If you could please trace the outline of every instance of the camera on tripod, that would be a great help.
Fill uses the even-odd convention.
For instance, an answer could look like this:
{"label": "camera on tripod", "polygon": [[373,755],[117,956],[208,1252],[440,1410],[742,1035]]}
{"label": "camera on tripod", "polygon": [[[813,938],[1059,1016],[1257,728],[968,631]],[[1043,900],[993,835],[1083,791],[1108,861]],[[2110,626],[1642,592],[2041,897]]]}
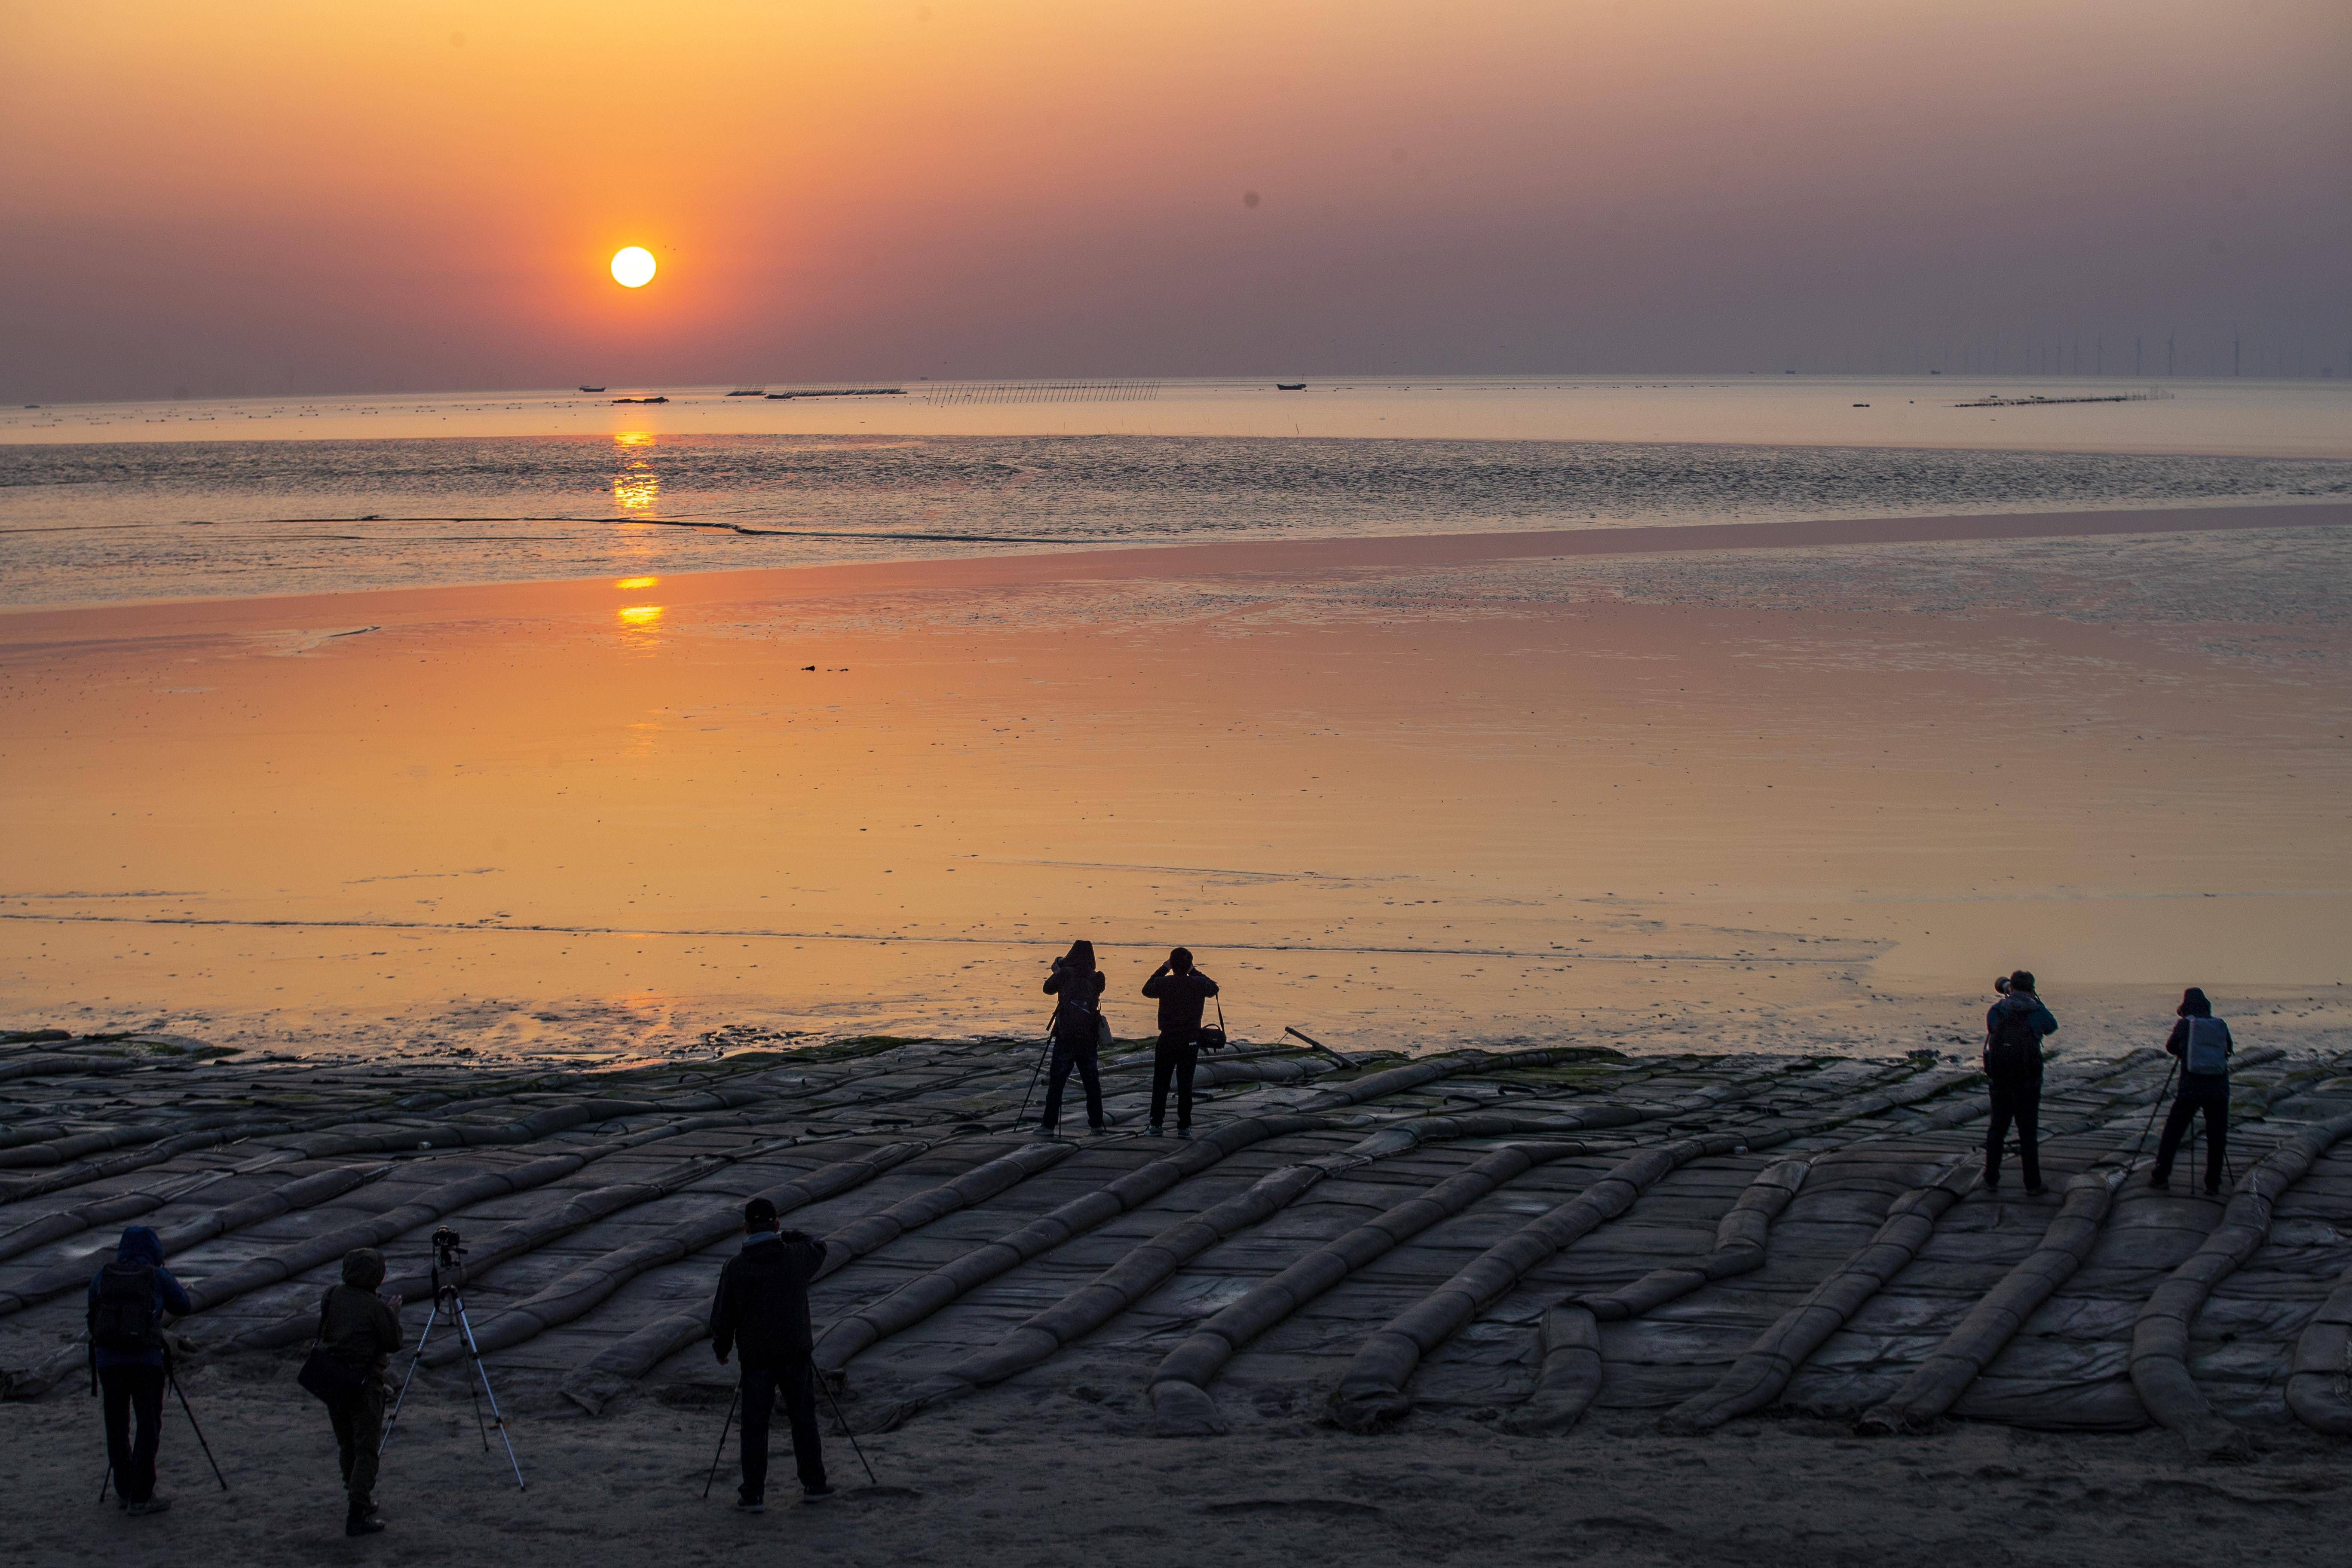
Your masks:
{"label": "camera on tripod", "polygon": [[461,1234],[453,1227],[446,1225],[436,1227],[430,1238],[439,1265],[446,1268],[457,1268],[457,1260],[467,1249],[463,1246]]}

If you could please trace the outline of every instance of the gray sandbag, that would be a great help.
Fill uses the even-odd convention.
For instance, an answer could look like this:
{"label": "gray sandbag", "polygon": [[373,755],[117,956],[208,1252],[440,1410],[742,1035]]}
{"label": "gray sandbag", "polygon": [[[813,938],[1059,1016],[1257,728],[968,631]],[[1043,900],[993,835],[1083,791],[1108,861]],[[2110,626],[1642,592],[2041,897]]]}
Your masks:
{"label": "gray sandbag", "polygon": [[2139,1313],[2133,1329],[2130,1368],[2132,1384],[2151,1417],[2181,1436],[2193,1453],[2207,1458],[2245,1453],[2251,1446],[2243,1431],[2211,1410],[2187,1367],[2190,1329],[2215,1286],[2250,1258],[2266,1237],[2275,1199],[2310,1170],[2320,1155],[2352,1130],[2352,1115],[2340,1116],[2298,1133],[2258,1163],[2239,1181],[2221,1222],[2201,1247],[2158,1285]]}
{"label": "gray sandbag", "polygon": [[1666,1431],[1691,1436],[1772,1404],[1801,1364],[1868,1300],[1905,1268],[1931,1236],[1936,1221],[1980,1178],[1970,1156],[1955,1164],[1935,1183],[1898,1197],[1873,1238],[1851,1256],[1843,1268],[1773,1323],[1710,1389],[1672,1408],[1661,1419]]}
{"label": "gray sandbag", "polygon": [[[585,1315],[629,1280],[652,1268],[677,1262],[722,1240],[742,1228],[741,1204],[733,1204],[695,1219],[674,1225],[652,1237],[609,1252],[570,1272],[530,1297],[475,1326],[475,1349],[485,1353],[523,1342],[548,1330]],[[928,1143],[900,1142],[856,1159],[831,1163],[760,1194],[775,1204],[780,1215],[858,1187],[928,1150]],[[425,1364],[439,1366],[467,1356],[463,1343],[453,1341],[425,1355]]]}

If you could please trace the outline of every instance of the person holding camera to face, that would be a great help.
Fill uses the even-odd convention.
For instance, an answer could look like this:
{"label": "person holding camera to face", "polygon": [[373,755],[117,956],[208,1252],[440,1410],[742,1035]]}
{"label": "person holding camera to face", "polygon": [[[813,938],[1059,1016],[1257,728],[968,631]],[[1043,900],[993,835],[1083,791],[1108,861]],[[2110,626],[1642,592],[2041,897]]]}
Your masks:
{"label": "person holding camera to face", "polygon": [[327,1401],[347,1496],[346,1536],[356,1537],[378,1533],[385,1528],[372,1494],[378,1476],[387,1395],[386,1373],[390,1357],[404,1346],[399,1314],[403,1298],[376,1294],[387,1272],[382,1253],[369,1247],[346,1252],[341,1263],[341,1282],[329,1289],[322,1299],[317,1346],[350,1369],[350,1385]]}
{"label": "person holding camera to face", "polygon": [[1149,1134],[1161,1136],[1171,1076],[1176,1086],[1178,1137],[1191,1138],[1195,1079],[1204,1003],[1220,993],[1216,983],[1195,967],[1192,952],[1179,946],[1142,985],[1142,995],[1158,1001],[1158,1034],[1154,1057]]}
{"label": "person holding camera to face", "polygon": [[745,1237],[740,1251],[723,1267],[709,1321],[714,1352],[722,1365],[733,1352],[740,1356],[741,1482],[737,1507],[748,1512],[763,1512],[771,1415],[780,1400],[786,1410],[803,1501],[815,1502],[834,1496],[824,1470],[815,1410],[815,1384],[808,1289],[824,1258],[824,1245],[798,1231],[779,1232],[779,1210],[771,1199],[754,1196],[742,1209]]}
{"label": "person holding camera to face", "polygon": [[1999,1190],[2003,1144],[2012,1121],[2018,1131],[2025,1194],[2037,1197],[2046,1190],[2042,1183],[2038,1154],[2038,1113],[2043,1072],[2041,1041],[2057,1029],[2057,1021],[2036,994],[2034,974],[2021,969],[1994,982],[2000,997],[1988,1011],[1982,1068],[1990,1089],[1991,1113],[1987,1140],[1984,1184],[1988,1190]]}
{"label": "person holding camera to face", "polygon": [[1078,939],[1063,958],[1055,960],[1042,991],[1057,998],[1051,1024],[1052,1046],[1049,1082],[1040,1128],[1048,1136],[1057,1135],[1059,1116],[1066,1080],[1075,1068],[1085,1092],[1089,1125],[1097,1134],[1108,1130],[1098,1074],[1098,1048],[1109,1043],[1110,1033],[1099,1004],[1108,981],[1097,967],[1091,942]]}

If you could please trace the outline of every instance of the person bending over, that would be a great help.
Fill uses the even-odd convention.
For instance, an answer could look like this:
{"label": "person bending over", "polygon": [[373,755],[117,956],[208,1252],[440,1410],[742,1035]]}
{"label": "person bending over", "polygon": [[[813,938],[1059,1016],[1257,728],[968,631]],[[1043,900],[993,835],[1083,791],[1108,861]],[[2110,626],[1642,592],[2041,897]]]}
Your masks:
{"label": "person bending over", "polygon": [[2004,993],[1988,1011],[1983,1062],[1990,1097],[1990,1120],[1987,1137],[1984,1185],[1990,1190],[1999,1190],[2003,1143],[2013,1121],[2018,1133],[2025,1194],[2032,1197],[2043,1194],[2038,1157],[2038,1113],[2043,1074],[2042,1040],[2058,1028],[2055,1018],[2037,995],[2032,973],[2020,969],[1996,985]]}
{"label": "person bending over", "polygon": [[115,1260],[98,1269],[89,1285],[86,1315],[94,1377],[101,1398],[108,1454],[120,1506],[135,1516],[161,1513],[171,1504],[154,1490],[163,1405],[168,1376],[163,1320],[190,1313],[194,1306],[183,1287],[163,1266],[164,1252],[155,1230],[134,1225],[122,1231]]}
{"label": "person bending over", "polygon": [[2229,1059],[2235,1047],[2226,1021],[2212,1016],[2210,1003],[2200,988],[2189,987],[2185,992],[2165,1049],[2180,1060],[2179,1085],[2162,1133],[2149,1184],[2156,1188],[2167,1188],[2181,1141],[2199,1111],[2203,1111],[2207,1139],[2205,1193],[2218,1196],[2226,1163],[2226,1128],[2230,1097]]}
{"label": "person bending over", "polygon": [[1220,994],[1216,983],[1196,968],[1191,951],[1179,946],[1142,985],[1142,995],[1158,1000],[1158,1038],[1154,1057],[1149,1134],[1161,1136],[1171,1075],[1176,1085],[1178,1136],[1191,1137],[1199,1037],[1205,1000]]}
{"label": "person bending over", "polygon": [[741,1249],[722,1269],[709,1319],[713,1348],[721,1365],[733,1351],[740,1355],[741,1482],[737,1507],[749,1512],[763,1512],[771,1415],[780,1397],[786,1412],[803,1500],[817,1501],[834,1495],[826,1480],[816,1419],[808,1288],[825,1255],[823,1245],[799,1231],[779,1232],[777,1207],[767,1198],[753,1198],[743,1206],[745,1238]]}
{"label": "person bending over", "polygon": [[1042,990],[1058,998],[1053,1018],[1050,1079],[1040,1127],[1048,1136],[1056,1133],[1065,1085],[1074,1067],[1085,1090],[1090,1129],[1098,1133],[1107,1130],[1097,1065],[1097,1047],[1106,1033],[1099,1000],[1106,988],[1106,978],[1097,968],[1090,941],[1075,941],[1066,957],[1055,961]]}
{"label": "person bending over", "polygon": [[377,1295],[387,1270],[383,1254],[373,1247],[355,1247],[341,1259],[341,1283],[329,1288],[321,1299],[319,1345],[358,1374],[358,1387],[327,1402],[347,1500],[345,1534],[350,1537],[371,1535],[385,1529],[372,1493],[379,1472],[390,1357],[404,1346],[399,1315],[402,1297]]}

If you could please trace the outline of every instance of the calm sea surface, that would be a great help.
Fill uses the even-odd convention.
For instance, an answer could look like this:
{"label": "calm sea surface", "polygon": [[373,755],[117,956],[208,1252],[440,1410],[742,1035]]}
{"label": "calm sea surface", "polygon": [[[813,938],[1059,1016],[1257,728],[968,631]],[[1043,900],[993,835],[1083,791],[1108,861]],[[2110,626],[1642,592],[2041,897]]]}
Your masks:
{"label": "calm sea surface", "polygon": [[230,596],[1219,540],[1809,517],[2158,507],[2352,497],[2352,399],[2330,384],[2191,386],[2156,400],[1971,408],[1989,395],[2112,398],[2131,390],[2107,383],[2007,385],[1795,380],[1760,384],[1402,382],[1276,391],[1267,384],[1055,384],[915,389],[887,397],[729,398],[724,388],[674,392],[659,405],[563,393],[13,409],[0,422],[0,605],[56,605],[158,597]]}

